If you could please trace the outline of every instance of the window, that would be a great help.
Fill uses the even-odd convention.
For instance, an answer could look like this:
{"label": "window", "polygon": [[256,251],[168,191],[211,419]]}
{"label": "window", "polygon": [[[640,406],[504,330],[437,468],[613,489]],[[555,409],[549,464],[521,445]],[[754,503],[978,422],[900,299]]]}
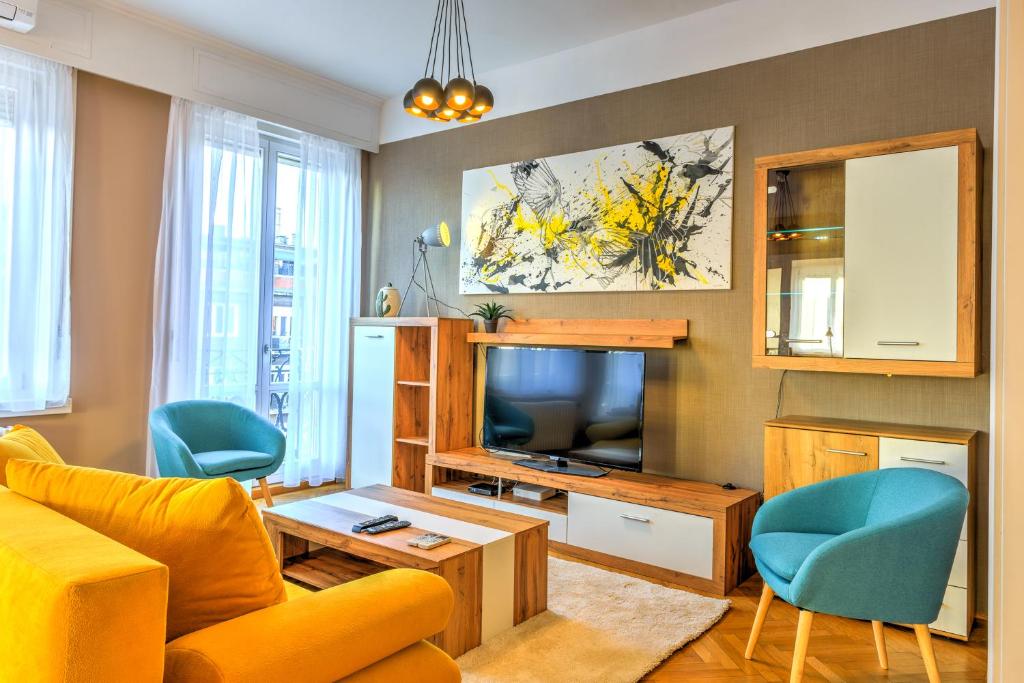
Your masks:
{"label": "window", "polygon": [[7,416],[53,410],[66,410],[70,399],[69,262],[74,120],[71,68],[0,47],[0,415]]}
{"label": "window", "polygon": [[299,193],[301,172],[298,145],[280,139],[264,137],[264,217],[263,224],[259,347],[262,351],[259,364],[256,403],[258,411],[287,433],[288,427],[288,386],[290,379],[292,304],[294,279],[295,239],[299,214]]}

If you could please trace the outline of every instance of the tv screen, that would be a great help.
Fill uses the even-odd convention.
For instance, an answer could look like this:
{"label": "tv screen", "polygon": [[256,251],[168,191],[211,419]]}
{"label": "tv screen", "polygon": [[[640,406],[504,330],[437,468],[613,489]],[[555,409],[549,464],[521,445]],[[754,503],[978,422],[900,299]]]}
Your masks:
{"label": "tv screen", "polygon": [[484,406],[483,444],[485,448],[559,458],[640,472],[642,463],[643,407],[645,355],[641,352],[581,350],[575,349],[489,347],[487,353]]}

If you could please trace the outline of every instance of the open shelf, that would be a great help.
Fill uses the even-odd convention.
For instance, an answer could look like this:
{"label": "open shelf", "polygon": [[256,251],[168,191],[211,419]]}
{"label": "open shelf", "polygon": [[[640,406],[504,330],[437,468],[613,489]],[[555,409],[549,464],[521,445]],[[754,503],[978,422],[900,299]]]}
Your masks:
{"label": "open shelf", "polygon": [[[560,492],[554,497],[541,501],[534,501],[515,497],[511,491],[505,491],[498,499],[503,502],[534,509],[546,511],[555,514],[568,515],[568,498],[564,493]],[[434,482],[433,487],[452,491],[463,494],[467,494],[467,487],[482,480],[476,479],[459,478],[445,482]],[[495,499],[485,496],[479,496],[482,501],[493,500]]]}
{"label": "open shelf", "polygon": [[405,437],[396,437],[395,441],[402,443],[427,447],[429,444],[429,438],[426,436],[409,436]]}
{"label": "open shelf", "polygon": [[282,571],[284,576],[318,589],[324,589],[388,570],[387,566],[357,557],[329,548],[322,548],[285,561]]}
{"label": "open shelf", "polygon": [[467,340],[471,343],[581,347],[640,348],[673,348],[677,342],[688,339],[688,321],[684,319],[656,320],[578,319],[535,319],[531,320],[508,320],[500,332],[490,333],[472,332],[467,335]]}

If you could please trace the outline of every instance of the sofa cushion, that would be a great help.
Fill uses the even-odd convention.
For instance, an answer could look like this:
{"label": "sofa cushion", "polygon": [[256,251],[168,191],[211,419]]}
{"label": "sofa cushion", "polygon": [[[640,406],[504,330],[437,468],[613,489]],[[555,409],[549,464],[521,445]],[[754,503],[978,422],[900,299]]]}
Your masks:
{"label": "sofa cushion", "polygon": [[836,536],[829,534],[787,532],[772,532],[758,535],[751,540],[750,547],[756,559],[772,570],[777,575],[791,582],[808,556],[819,546]]}
{"label": "sofa cushion", "polygon": [[152,479],[136,475],[60,465],[16,460],[8,464],[8,483],[12,490],[43,504],[169,567],[167,640],[285,601],[285,590],[270,541],[251,498],[235,480]]}
{"label": "sofa cushion", "polygon": [[45,438],[34,429],[20,425],[16,425],[9,431],[0,436],[0,485],[6,485],[6,464],[10,459],[30,460],[62,464],[64,462]]}
{"label": "sofa cushion", "polygon": [[262,453],[254,451],[238,450],[223,450],[193,453],[193,457],[196,462],[205,473],[212,476],[224,475],[245,470],[249,470],[273,465],[275,458],[273,454]]}

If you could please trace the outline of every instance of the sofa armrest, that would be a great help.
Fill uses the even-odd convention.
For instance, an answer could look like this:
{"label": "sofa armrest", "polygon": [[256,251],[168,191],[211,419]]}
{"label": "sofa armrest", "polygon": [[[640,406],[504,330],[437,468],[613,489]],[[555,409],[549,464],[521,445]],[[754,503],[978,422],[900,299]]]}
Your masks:
{"label": "sofa armrest", "polygon": [[445,627],[453,606],[453,594],[447,582],[432,573],[398,568],[260,610],[180,637],[167,645],[164,683],[184,682],[199,683],[258,680],[268,683],[302,680],[327,683],[344,678],[440,631]]}
{"label": "sofa armrest", "polygon": [[67,683],[159,683],[163,671],[169,568],[65,516],[0,486],[0,681],[63,681]]}

